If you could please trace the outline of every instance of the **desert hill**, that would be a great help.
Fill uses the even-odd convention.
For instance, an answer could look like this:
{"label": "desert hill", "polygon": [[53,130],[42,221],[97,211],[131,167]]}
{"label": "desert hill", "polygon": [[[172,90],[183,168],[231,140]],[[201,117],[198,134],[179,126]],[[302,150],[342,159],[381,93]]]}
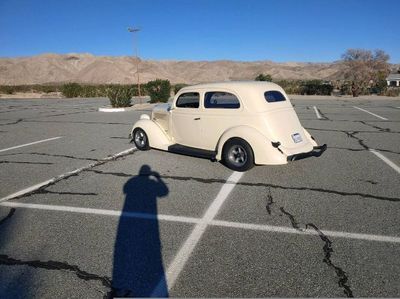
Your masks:
{"label": "desert hill", "polygon": [[[90,83],[129,83],[136,82],[136,58],[125,56],[112,57],[108,56],[96,56],[89,54],[44,54],[39,56],[12,58],[0,58],[0,85],[40,84],[69,82]],[[340,63],[298,63],[294,62],[282,63],[277,63],[269,61],[247,62],[227,61],[168,61],[140,60],[140,76],[141,82],[146,82],[157,78],[169,80],[173,83],[195,83],[215,81],[240,80],[254,79],[259,73],[268,73],[275,79],[321,79],[332,80],[341,78],[342,68]]]}

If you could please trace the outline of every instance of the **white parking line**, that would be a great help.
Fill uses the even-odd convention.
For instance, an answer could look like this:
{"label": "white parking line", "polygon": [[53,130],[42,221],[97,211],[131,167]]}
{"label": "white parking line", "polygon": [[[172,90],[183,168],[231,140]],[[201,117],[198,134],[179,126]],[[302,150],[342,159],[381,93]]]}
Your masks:
{"label": "white parking line", "polygon": [[57,136],[59,137],[55,137],[46,139],[33,142],[16,146],[4,149],[1,149],[0,152],[3,152],[15,149],[32,145],[41,143],[58,139],[62,138],[62,136]]}
{"label": "white parking line", "polygon": [[[156,220],[192,224],[198,224],[249,230],[270,232],[303,235],[319,235],[314,229],[307,229],[299,230],[291,227],[257,224],[235,222],[218,220],[206,220],[204,218],[199,218],[159,214],[152,214],[136,212],[124,212],[113,210],[86,208],[66,206],[50,205],[23,203],[13,201],[0,203],[0,206],[15,208],[32,209],[50,211],[66,212],[73,213],[98,215],[102,216],[123,217],[152,220]],[[394,236],[367,234],[355,233],[339,231],[333,231],[323,230],[323,233],[328,236],[349,239],[393,243],[400,243],[400,237]]]}
{"label": "white parking line", "polygon": [[165,274],[167,276],[162,278],[152,293],[150,297],[166,297],[164,286],[166,281],[168,286],[168,290],[172,289],[179,275],[183,269],[194,249],[204,233],[210,221],[215,217],[228,196],[242,176],[244,174],[239,172],[234,172],[223,186],[217,196],[207,210],[202,218],[202,221],[196,225],[187,239],[180,249],[172,262],[169,266]]}
{"label": "white parking line", "polygon": [[392,168],[398,173],[400,174],[400,167],[398,166],[397,165],[382,154],[379,152],[373,149],[369,149],[370,153],[371,152],[383,161]]}
{"label": "white parking line", "polygon": [[318,119],[322,119],[322,118],[316,106],[313,106],[313,108],[315,112]]}
{"label": "white parking line", "polygon": [[383,120],[388,120],[388,119],[383,117],[371,112],[361,108],[354,106],[353,107],[355,108],[362,111],[372,115]]}
{"label": "white parking line", "polygon": [[101,160],[99,160],[86,166],[79,168],[52,178],[43,182],[37,184],[16,192],[9,195],[0,199],[0,202],[2,202],[15,198],[19,197],[37,190],[41,188],[55,183],[61,180],[77,174],[83,171],[103,164],[107,162],[129,154],[135,151],[136,149],[135,147],[123,151],[119,153],[109,156]]}

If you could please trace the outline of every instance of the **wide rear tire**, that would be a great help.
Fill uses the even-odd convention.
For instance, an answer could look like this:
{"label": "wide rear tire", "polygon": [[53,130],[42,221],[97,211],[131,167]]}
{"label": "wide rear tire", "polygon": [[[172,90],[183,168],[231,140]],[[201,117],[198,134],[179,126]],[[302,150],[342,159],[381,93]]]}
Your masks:
{"label": "wide rear tire", "polygon": [[254,166],[254,156],[253,151],[250,145],[244,140],[240,138],[233,138],[228,140],[225,144],[223,148],[222,159],[225,165],[229,168],[236,171],[242,172],[246,171],[250,169]]}

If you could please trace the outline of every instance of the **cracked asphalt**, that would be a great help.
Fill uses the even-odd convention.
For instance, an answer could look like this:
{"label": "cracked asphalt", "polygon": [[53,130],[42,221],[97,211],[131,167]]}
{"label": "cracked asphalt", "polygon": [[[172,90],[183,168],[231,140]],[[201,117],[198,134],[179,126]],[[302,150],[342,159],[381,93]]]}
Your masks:
{"label": "cracked asphalt", "polygon": [[[201,223],[204,214],[214,201],[232,173],[221,164],[202,159],[152,150],[145,152],[131,151],[117,157],[111,156],[131,148],[128,137],[132,125],[144,111],[113,113],[97,112],[98,108],[107,104],[107,99],[10,100],[0,99],[0,198],[56,177],[51,183],[0,204],[0,298],[109,298],[115,296],[149,296],[169,267],[197,223]],[[394,100],[313,99],[301,97],[291,100],[302,123],[320,144],[327,143],[329,149],[320,157],[314,157],[279,166],[257,166],[243,175],[228,195],[212,223],[207,223],[206,229],[185,263],[174,285],[169,287],[167,295],[173,297],[400,297],[400,241],[381,241],[377,236],[400,239],[400,174],[370,151],[375,150],[400,167],[400,101]],[[53,137],[62,138],[8,150],[1,150]],[[383,120],[353,107],[364,109],[388,119]],[[322,117],[317,118],[314,106]]]}

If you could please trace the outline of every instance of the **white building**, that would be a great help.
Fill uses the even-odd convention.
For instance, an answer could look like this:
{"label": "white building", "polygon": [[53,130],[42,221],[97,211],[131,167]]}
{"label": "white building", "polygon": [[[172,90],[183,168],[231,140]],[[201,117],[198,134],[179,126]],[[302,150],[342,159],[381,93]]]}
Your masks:
{"label": "white building", "polygon": [[400,73],[396,73],[398,74],[389,74],[389,75],[386,79],[388,87],[389,86],[395,86],[399,87],[400,85]]}

